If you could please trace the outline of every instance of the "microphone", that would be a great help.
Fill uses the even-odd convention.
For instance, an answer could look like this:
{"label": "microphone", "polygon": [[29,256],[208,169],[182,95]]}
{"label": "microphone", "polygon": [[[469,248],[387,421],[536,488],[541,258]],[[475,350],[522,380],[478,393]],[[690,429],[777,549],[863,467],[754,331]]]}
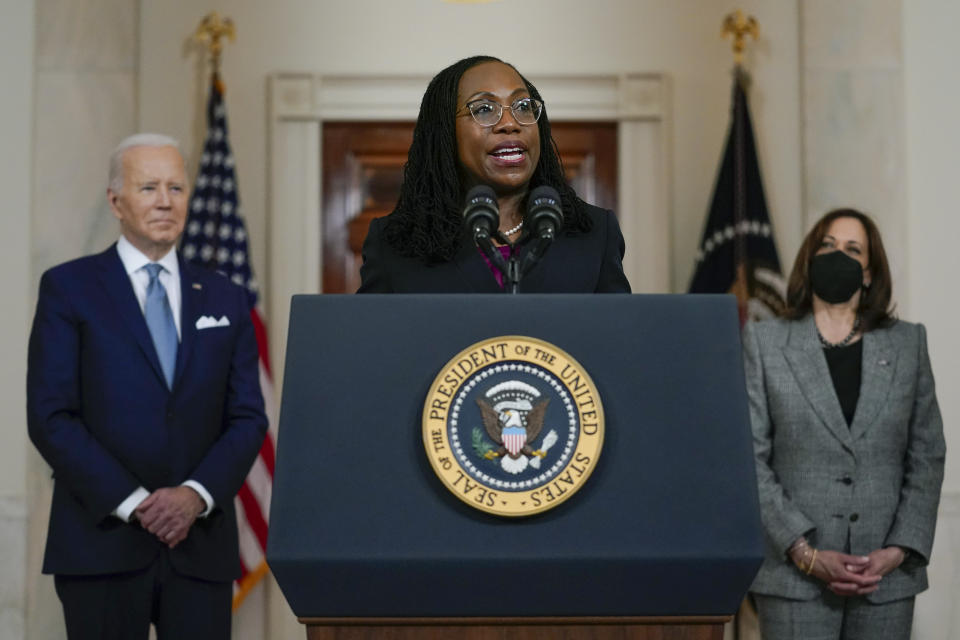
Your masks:
{"label": "microphone", "polygon": [[528,206],[527,217],[536,237],[551,242],[562,227],[563,221],[563,214],[560,203],[560,196],[555,189],[547,185],[543,185],[533,190],[528,199]]}
{"label": "microphone", "polygon": [[493,237],[499,237],[499,208],[494,190],[486,185],[476,185],[466,195],[463,215],[467,226],[476,245],[493,265],[497,267],[503,274],[508,274],[508,265],[502,254],[494,248]]}
{"label": "microphone", "polygon": [[466,225],[470,230],[475,243],[479,243],[490,238],[498,232],[499,222],[499,210],[495,192],[492,188],[486,185],[476,185],[466,195],[463,213]]}
{"label": "microphone", "polygon": [[554,188],[544,185],[533,190],[528,198],[527,214],[526,218],[530,223],[530,227],[533,231],[532,237],[537,239],[528,249],[519,268],[519,277],[526,275],[543,257],[551,245],[562,226],[563,218],[559,194]]}

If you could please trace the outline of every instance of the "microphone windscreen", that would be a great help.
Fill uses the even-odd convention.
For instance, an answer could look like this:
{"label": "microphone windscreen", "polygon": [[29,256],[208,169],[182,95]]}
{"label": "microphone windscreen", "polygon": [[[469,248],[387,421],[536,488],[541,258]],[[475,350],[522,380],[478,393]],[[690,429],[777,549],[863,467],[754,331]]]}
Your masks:
{"label": "microphone windscreen", "polygon": [[543,184],[532,191],[528,199],[528,217],[534,226],[540,227],[540,220],[552,224],[557,231],[563,225],[563,213],[559,193],[552,187]]}
{"label": "microphone windscreen", "polygon": [[553,187],[546,185],[541,185],[533,190],[530,195],[528,201],[528,209],[531,213],[535,213],[538,209],[545,208],[553,210],[562,222],[563,215],[559,193]]}
{"label": "microphone windscreen", "polygon": [[489,238],[496,234],[499,223],[499,208],[494,190],[486,185],[477,185],[467,192],[463,212],[464,223],[473,235],[475,242],[479,242],[480,239]]}
{"label": "microphone windscreen", "polygon": [[476,185],[468,191],[465,199],[464,210],[464,215],[475,206],[486,206],[491,207],[496,211],[498,208],[495,191],[489,185]]}

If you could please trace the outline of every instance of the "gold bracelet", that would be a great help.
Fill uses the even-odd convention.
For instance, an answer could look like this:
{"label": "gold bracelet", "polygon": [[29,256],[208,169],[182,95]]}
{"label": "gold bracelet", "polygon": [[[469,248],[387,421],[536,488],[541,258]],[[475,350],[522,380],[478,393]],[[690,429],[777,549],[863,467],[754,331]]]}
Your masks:
{"label": "gold bracelet", "polygon": [[[805,538],[801,537],[788,549],[788,553],[796,565],[801,571],[805,570],[805,561],[810,557],[812,549],[809,545]],[[795,554],[800,557],[795,559]]]}
{"label": "gold bracelet", "polygon": [[813,550],[813,555],[810,563],[805,572],[807,576],[810,575],[814,567],[818,551],[815,547]]}

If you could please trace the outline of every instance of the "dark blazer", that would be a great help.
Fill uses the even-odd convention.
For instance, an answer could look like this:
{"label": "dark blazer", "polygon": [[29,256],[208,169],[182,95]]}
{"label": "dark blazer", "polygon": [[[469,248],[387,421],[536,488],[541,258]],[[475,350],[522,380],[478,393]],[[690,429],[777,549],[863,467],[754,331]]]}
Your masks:
{"label": "dark blazer", "polygon": [[[45,573],[81,575],[134,571],[147,565],[166,547],[149,532],[109,514],[140,485],[151,491],[193,479],[205,486],[217,505],[208,517],[198,518],[186,538],[170,552],[170,562],[180,573],[210,580],[227,581],[240,576],[234,499],[261,445],[267,426],[259,384],[257,347],[245,291],[220,275],[180,262],[182,300],[181,336],[172,391],[167,389],[153,343],[130,282],[114,245],[103,253],[74,260],[48,270],[41,279],[38,302],[29,345],[27,384],[28,431],[32,440],[54,471],[54,489],[43,569]],[[230,326],[196,329],[200,316],[227,317]]]}
{"label": "dark blazer", "polygon": [[863,335],[861,389],[853,421],[847,426],[811,316],[798,321],[772,321],[747,325],[744,335],[745,365],[766,547],[764,562],[751,588],[753,592],[802,600],[812,599],[825,588],[822,582],[797,570],[786,554],[791,543],[805,534],[813,547],[828,549],[861,555],[895,544],[915,552],[898,568],[883,578],[880,589],[866,598],[877,604],[911,596],[927,588],[926,567],[931,552],[944,467],[945,445],[923,325],[899,321],[889,328],[872,330]]}
{"label": "dark blazer", "polygon": [[[623,271],[624,240],[613,212],[588,205],[594,224],[590,232],[576,235],[559,234],[540,262],[521,281],[519,291],[529,293],[630,293],[630,286]],[[503,293],[467,231],[462,237],[459,252],[451,262],[428,265],[421,260],[402,256],[384,240],[383,231],[387,218],[373,219],[363,247],[363,264],[361,268],[361,285],[357,293]]]}

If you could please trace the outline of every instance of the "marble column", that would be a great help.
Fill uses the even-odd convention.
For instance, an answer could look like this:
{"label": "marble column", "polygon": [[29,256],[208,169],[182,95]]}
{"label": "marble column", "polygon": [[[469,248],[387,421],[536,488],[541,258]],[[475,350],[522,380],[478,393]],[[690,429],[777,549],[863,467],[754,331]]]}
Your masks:
{"label": "marble column", "polygon": [[[103,249],[116,239],[118,228],[106,204],[107,159],[115,144],[136,130],[139,4],[138,0],[35,0],[36,40],[34,85],[33,200],[31,223],[31,294],[34,298],[41,273],[54,264]],[[51,488],[49,468],[28,445],[27,497],[28,503],[26,637],[34,640],[64,637],[61,609],[53,590],[52,579],[40,574]]]}
{"label": "marble column", "polygon": [[107,161],[110,152],[122,138],[134,132],[136,113],[138,4],[137,0],[36,0],[37,25],[34,166],[33,275],[38,280],[41,272],[53,264],[104,248],[117,237],[118,229],[105,201]]}
{"label": "marble column", "polygon": [[24,453],[28,446],[26,433],[23,388],[26,366],[25,338],[31,310],[29,305],[30,237],[30,169],[32,118],[34,31],[34,0],[6,0],[3,5],[0,27],[0,76],[3,80],[3,97],[0,101],[0,138],[3,142],[3,152],[0,156],[0,191],[3,195],[3,209],[0,215],[0,288],[3,292],[3,311],[0,315],[0,443],[0,540],[0,639],[22,640],[25,632],[25,591],[27,531],[26,466]]}
{"label": "marble column", "polygon": [[804,194],[804,233],[828,210],[841,207],[853,207],[866,212],[874,218],[882,232],[895,283],[904,281],[906,217],[903,56],[901,30],[901,0],[802,0],[800,5]]}

